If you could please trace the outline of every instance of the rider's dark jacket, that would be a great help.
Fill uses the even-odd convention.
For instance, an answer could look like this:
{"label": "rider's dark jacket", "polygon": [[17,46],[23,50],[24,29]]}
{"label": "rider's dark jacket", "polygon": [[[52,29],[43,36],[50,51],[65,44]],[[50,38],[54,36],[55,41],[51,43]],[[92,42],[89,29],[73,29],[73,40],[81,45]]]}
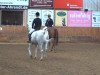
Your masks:
{"label": "rider's dark jacket", "polygon": [[52,27],[53,23],[53,20],[50,18],[46,20],[45,26],[50,27]]}
{"label": "rider's dark jacket", "polygon": [[36,30],[40,30],[41,28],[42,23],[40,18],[36,18],[33,20],[32,27],[32,28]]}

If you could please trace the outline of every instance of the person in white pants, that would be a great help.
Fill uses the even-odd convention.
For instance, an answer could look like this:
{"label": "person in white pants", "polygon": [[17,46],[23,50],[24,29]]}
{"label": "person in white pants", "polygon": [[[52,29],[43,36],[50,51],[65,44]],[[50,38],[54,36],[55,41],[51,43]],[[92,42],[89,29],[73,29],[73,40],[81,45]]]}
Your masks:
{"label": "person in white pants", "polygon": [[40,16],[39,12],[36,12],[35,16],[36,14],[36,18],[33,20],[32,24],[32,28],[29,32],[28,36],[29,38],[28,43],[31,43],[31,35],[34,31],[42,29],[41,28],[42,22],[40,18],[38,17]]}

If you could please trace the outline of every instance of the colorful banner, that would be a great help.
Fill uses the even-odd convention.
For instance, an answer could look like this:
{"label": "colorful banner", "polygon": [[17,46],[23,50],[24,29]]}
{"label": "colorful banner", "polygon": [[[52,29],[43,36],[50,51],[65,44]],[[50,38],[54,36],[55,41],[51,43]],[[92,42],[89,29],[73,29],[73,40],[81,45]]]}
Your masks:
{"label": "colorful banner", "polygon": [[68,11],[68,27],[92,27],[92,12],[90,11],[86,12],[82,11]]}
{"label": "colorful banner", "polygon": [[56,10],[55,13],[55,26],[67,26],[67,11],[65,10]]}
{"label": "colorful banner", "polygon": [[92,27],[100,27],[100,12],[92,12]]}
{"label": "colorful banner", "polygon": [[42,14],[41,11],[42,10],[36,9],[28,9],[28,28],[31,29],[32,27],[32,23],[34,19],[35,17],[36,19],[35,13],[38,12],[40,13],[40,19]]}
{"label": "colorful banner", "polygon": [[45,26],[46,21],[48,18],[48,14],[52,15],[51,16],[51,20],[52,18],[54,22],[54,10],[42,10],[42,25]]}
{"label": "colorful banner", "polygon": [[47,8],[53,8],[53,0],[30,0],[30,7],[34,7]]}
{"label": "colorful banner", "polygon": [[58,0],[54,0],[54,8],[58,8],[67,9],[82,9],[83,7],[83,0],[64,0],[60,1]]}

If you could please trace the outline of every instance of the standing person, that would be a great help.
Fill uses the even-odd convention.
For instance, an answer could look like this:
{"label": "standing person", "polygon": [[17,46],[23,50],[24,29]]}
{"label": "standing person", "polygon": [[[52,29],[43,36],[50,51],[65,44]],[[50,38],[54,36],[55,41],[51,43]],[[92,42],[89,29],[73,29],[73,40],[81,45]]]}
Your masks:
{"label": "standing person", "polygon": [[32,28],[29,32],[28,37],[29,38],[28,42],[31,43],[31,35],[34,31],[42,29],[41,28],[42,22],[40,18],[38,17],[40,16],[39,12],[36,12],[35,16],[36,14],[36,18],[33,20],[32,24]]}
{"label": "standing person", "polygon": [[50,27],[54,26],[53,25],[53,20],[51,19],[51,15],[49,13],[48,18],[46,21],[45,26]]}

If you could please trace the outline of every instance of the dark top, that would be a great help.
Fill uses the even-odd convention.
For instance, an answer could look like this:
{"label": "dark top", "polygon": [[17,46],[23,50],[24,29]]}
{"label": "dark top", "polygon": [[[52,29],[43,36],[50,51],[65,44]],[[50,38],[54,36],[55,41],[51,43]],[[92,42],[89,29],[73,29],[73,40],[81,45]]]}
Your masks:
{"label": "dark top", "polygon": [[36,18],[33,20],[32,27],[32,28],[36,30],[40,30],[41,28],[42,23],[40,18]]}
{"label": "dark top", "polygon": [[47,19],[45,25],[45,26],[50,27],[52,27],[53,23],[53,20],[51,19]]}

